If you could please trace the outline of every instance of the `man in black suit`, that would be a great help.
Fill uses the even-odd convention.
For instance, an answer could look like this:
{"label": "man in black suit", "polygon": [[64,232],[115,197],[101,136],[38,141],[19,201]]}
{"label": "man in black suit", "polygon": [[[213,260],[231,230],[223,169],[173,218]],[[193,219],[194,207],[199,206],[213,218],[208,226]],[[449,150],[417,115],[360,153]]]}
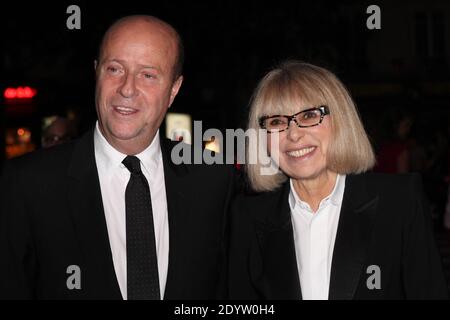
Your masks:
{"label": "man in black suit", "polygon": [[159,126],[182,84],[183,49],[179,35],[170,25],[156,18],[147,16],[129,16],[112,25],[103,38],[98,59],[95,63],[97,82],[96,92],[97,126],[79,140],[18,158],[6,164],[1,180],[0,245],[0,298],[17,299],[211,299],[222,297],[223,292],[224,241],[225,215],[233,184],[233,172],[229,166],[175,165],[171,160],[171,153],[174,143],[159,137]]}

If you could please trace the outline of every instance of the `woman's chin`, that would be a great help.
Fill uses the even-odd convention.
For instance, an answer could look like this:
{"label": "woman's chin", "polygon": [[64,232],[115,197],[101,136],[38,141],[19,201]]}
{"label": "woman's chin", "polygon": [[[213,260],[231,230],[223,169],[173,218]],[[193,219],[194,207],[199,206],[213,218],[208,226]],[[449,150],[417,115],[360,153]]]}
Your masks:
{"label": "woman's chin", "polygon": [[324,168],[320,168],[309,166],[290,166],[285,170],[281,170],[290,178],[296,180],[312,180],[316,179],[321,176],[321,175],[326,173],[327,170]]}

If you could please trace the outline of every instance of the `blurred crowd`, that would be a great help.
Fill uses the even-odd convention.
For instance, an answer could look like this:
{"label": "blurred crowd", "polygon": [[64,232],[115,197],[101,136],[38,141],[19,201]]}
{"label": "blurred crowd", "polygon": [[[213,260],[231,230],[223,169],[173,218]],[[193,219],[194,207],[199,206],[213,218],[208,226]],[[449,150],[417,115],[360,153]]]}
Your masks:
{"label": "blurred crowd", "polygon": [[450,229],[450,191],[449,187],[450,175],[450,157],[449,147],[450,125],[445,125],[445,121],[437,111],[434,117],[425,116],[422,112],[407,110],[400,110],[387,121],[386,130],[382,136],[381,141],[376,141],[375,145],[377,156],[377,164],[374,170],[378,172],[391,173],[420,173],[423,179],[425,191],[431,206],[434,219],[438,228],[443,227]]}

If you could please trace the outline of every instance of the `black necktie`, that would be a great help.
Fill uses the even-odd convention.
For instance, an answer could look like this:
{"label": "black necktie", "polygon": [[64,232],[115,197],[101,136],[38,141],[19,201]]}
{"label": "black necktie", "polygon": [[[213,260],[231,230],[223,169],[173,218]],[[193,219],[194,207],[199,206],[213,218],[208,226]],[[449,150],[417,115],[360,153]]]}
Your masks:
{"label": "black necktie", "polygon": [[144,175],[141,170],[140,161],[136,156],[127,156],[122,162],[131,173],[130,179],[127,185],[125,194],[126,208],[126,236],[127,258],[127,296],[128,300],[160,300],[160,295],[159,282],[153,218],[150,192],[148,183]]}

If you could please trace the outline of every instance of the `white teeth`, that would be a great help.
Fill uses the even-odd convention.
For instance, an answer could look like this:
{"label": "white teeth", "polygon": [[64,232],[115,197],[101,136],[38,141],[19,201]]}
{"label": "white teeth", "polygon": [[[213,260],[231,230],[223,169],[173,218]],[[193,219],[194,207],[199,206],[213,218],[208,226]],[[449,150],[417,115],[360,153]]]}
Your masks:
{"label": "white teeth", "polygon": [[288,155],[295,157],[300,157],[305,155],[311,152],[316,148],[314,147],[308,147],[310,148],[305,148],[298,150],[288,152],[287,151]]}
{"label": "white teeth", "polygon": [[115,110],[122,114],[130,114],[136,111],[136,109],[126,107],[118,106],[114,106]]}

